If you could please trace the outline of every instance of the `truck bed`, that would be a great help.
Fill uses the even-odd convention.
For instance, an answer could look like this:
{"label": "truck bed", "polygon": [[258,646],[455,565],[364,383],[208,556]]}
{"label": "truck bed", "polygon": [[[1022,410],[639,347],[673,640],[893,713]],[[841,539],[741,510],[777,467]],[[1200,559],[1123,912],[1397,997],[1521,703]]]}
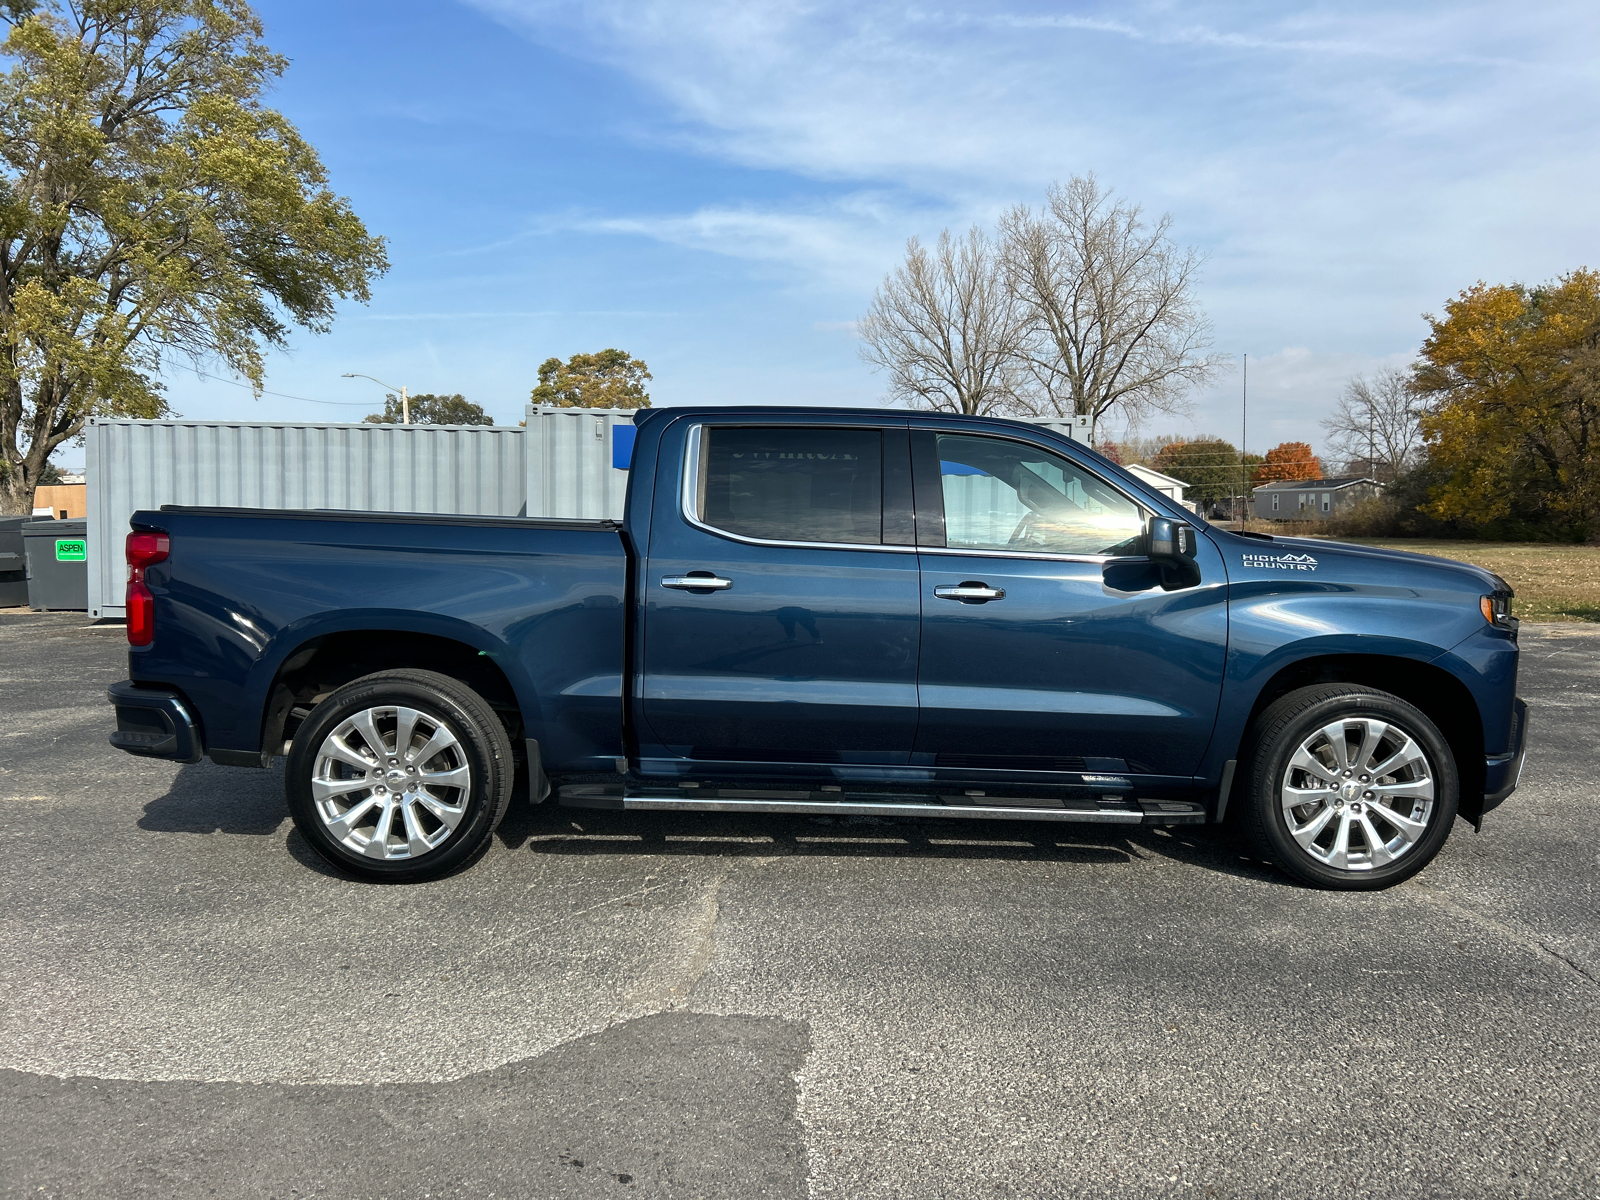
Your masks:
{"label": "truck bed", "polygon": [[150,647],[130,650],[130,678],[178,689],[202,718],[205,750],[215,761],[256,765],[280,750],[285,724],[292,730],[295,709],[367,662],[396,637],[429,650],[442,667],[467,670],[512,714],[526,714],[529,739],[546,732],[544,758],[571,769],[610,769],[619,755],[627,559],[620,522],[596,520],[167,506],[134,514],[133,527],[164,530],[172,540],[169,558],[148,570],[159,634]]}

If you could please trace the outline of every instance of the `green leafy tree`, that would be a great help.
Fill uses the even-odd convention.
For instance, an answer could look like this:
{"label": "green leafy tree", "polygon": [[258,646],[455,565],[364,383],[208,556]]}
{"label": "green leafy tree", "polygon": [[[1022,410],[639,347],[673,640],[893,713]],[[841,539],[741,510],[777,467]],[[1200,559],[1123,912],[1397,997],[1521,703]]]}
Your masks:
{"label": "green leafy tree", "polygon": [[1186,483],[1186,499],[1209,504],[1226,499],[1239,493],[1243,482],[1241,457],[1237,448],[1227,441],[1211,436],[1183,442],[1171,442],[1162,446],[1151,463],[1153,468]]}
{"label": "green leafy tree", "polygon": [[[409,416],[411,424],[493,426],[493,419],[478,405],[467,400],[462,394],[440,395],[424,393],[408,398]],[[364,419],[366,423],[385,424],[400,424],[405,414],[400,397],[390,394],[386,398],[384,411],[380,414],[371,414]]]}
{"label": "green leafy tree", "polygon": [[645,362],[617,349],[609,348],[593,354],[574,354],[564,363],[554,357],[547,359],[538,369],[539,384],[532,390],[531,399],[534,404],[567,407],[631,409],[650,406],[650,399],[644,385],[653,378]]}
{"label": "green leafy tree", "polygon": [[74,0],[67,4],[9,5],[10,32],[0,49],[8,69],[0,77],[0,511],[27,512],[52,450],[81,432],[91,414],[156,417],[167,411],[157,376],[168,354],[222,364],[261,388],[266,347],[284,344],[292,325],[325,332],[340,298],[369,299],[369,282],[387,268],[384,246],[330,188],[319,156],[287,119],[260,101],[287,63],[264,44],[261,23],[245,0]]}

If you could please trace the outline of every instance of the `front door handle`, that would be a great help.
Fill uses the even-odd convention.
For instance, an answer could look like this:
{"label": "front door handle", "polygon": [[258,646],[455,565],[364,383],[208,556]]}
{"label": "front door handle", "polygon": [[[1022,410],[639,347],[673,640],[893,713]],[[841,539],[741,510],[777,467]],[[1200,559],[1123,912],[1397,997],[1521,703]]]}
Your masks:
{"label": "front door handle", "polygon": [[660,585],[664,588],[684,590],[724,590],[733,587],[733,580],[719,577],[711,573],[692,573],[687,575],[662,577]]}
{"label": "front door handle", "polygon": [[939,585],[934,588],[935,597],[967,603],[983,603],[1004,598],[1006,593],[1003,589],[991,587],[981,581],[966,581],[958,585]]}

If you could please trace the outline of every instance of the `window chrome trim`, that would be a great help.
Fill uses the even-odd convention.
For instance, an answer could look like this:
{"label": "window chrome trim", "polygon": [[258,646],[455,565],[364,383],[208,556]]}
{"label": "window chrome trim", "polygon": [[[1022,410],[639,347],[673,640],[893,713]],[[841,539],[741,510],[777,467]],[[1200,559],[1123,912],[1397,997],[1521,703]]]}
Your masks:
{"label": "window chrome trim", "polygon": [[1077,555],[1019,551],[929,547],[916,547],[920,553],[934,555],[1012,559],[1103,564],[1108,563],[1136,563],[1152,561],[1147,556],[1137,555],[1122,556],[1114,555]]}
{"label": "window chrome trim", "polygon": [[[697,423],[690,426],[687,432],[682,484],[680,491],[680,512],[685,521],[693,527],[714,535],[744,544],[768,547],[808,549],[838,549],[858,551],[917,554],[919,547],[878,543],[839,543],[819,541],[796,541],[765,539],[738,534],[712,525],[700,519],[697,514],[702,470],[704,465],[703,444],[705,425]],[[797,428],[783,421],[782,422],[740,423],[740,428]],[[846,425],[828,428],[868,429],[881,432],[882,427]]]}
{"label": "window chrome trim", "polygon": [[[812,548],[862,551],[1099,564],[1150,562],[1148,556],[1074,555],[1016,551],[894,545],[879,543],[843,543],[762,539],[731,532],[702,521],[697,515],[703,458],[703,442],[706,425],[696,422],[687,429],[680,499],[680,515],[694,528],[733,541],[756,546],[803,549]],[[1146,516],[1146,523],[1156,513],[1110,482],[1091,472],[1097,479],[1123,496]],[[780,422],[740,422],[738,428],[790,428],[795,426]],[[869,426],[841,425],[827,428],[881,428]],[[1019,438],[1003,438],[1027,446],[1033,445]],[[1057,452],[1046,448],[1033,446],[1053,455]],[[996,437],[989,434],[969,434],[968,436]]]}

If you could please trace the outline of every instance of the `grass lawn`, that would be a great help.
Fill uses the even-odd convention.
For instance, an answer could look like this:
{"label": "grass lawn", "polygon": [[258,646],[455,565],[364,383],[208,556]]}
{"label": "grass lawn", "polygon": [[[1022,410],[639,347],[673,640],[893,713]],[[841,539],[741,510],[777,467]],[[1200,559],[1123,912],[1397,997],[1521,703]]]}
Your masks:
{"label": "grass lawn", "polygon": [[1542,543],[1504,543],[1418,539],[1382,539],[1338,538],[1345,541],[1461,560],[1491,570],[1508,581],[1516,593],[1512,610],[1519,619],[1535,622],[1600,622],[1600,548]]}

